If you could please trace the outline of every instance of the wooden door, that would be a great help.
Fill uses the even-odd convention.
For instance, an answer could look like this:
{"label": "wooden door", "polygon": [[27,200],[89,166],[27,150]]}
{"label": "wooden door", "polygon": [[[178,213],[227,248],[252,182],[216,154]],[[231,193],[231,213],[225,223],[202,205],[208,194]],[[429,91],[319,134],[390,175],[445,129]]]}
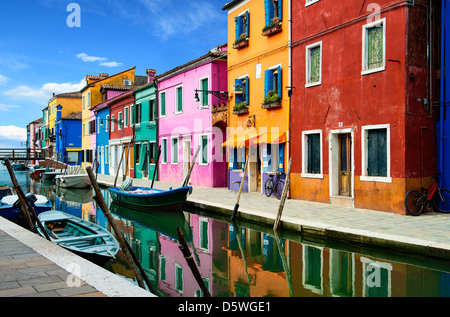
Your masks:
{"label": "wooden door", "polygon": [[339,137],[339,195],[344,196],[351,196],[351,182],[352,178],[351,157],[351,134],[340,134]]}
{"label": "wooden door", "polygon": [[185,179],[189,171],[191,164],[191,141],[189,140],[183,140],[183,180]]}

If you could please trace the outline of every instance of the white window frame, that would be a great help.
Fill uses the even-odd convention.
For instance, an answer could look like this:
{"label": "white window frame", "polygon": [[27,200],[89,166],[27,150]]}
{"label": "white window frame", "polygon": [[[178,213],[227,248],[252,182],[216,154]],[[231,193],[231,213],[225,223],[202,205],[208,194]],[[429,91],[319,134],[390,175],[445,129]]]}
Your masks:
{"label": "white window frame", "polygon": [[[150,122],[156,122],[158,118],[158,111],[154,111],[157,110],[158,106],[157,107],[157,102],[156,98],[151,98],[149,101],[149,118],[150,118],[152,111],[153,113],[153,120],[151,121],[149,119],[149,123]],[[150,106],[152,101],[154,101],[154,107],[157,108],[152,110]]]}
{"label": "white window frame", "polygon": [[130,113],[129,117],[130,123],[130,127],[134,125],[134,106],[136,105],[131,105],[130,107],[130,111],[129,109]]}
{"label": "white window frame", "polygon": [[319,0],[306,0],[305,7],[307,7],[315,3],[321,1]]}
{"label": "white window frame", "polygon": [[114,121],[115,119],[115,115],[111,115],[111,130],[109,131],[114,132],[115,130],[115,126],[113,125],[115,125]]}
{"label": "white window frame", "polygon": [[[210,245],[209,233],[210,229],[209,224],[209,219],[207,218],[202,217],[200,218],[199,219],[199,248],[204,251],[209,253]],[[205,223],[207,224],[207,229],[208,241],[203,241],[203,228],[202,224]],[[203,247],[203,244],[206,244],[206,247]]]}
{"label": "white window frame", "polygon": [[[204,93],[200,92],[199,96],[200,102],[200,109],[208,109],[210,105],[210,96],[208,93],[208,102],[206,106],[202,106],[203,100],[203,94]],[[210,81],[209,76],[204,76],[206,77],[199,78],[199,86],[201,91],[203,89],[202,81],[207,80],[208,80],[208,89],[206,90],[211,90],[210,87]]]}
{"label": "white window frame", "polygon": [[105,145],[105,147],[104,154],[105,158],[104,160],[105,164],[109,164],[109,155],[110,157],[109,149],[109,145]]}
{"label": "white window frame", "polygon": [[88,95],[88,110],[90,108],[91,104],[91,94],[89,90]]}
{"label": "white window frame", "polygon": [[101,119],[99,116],[97,119],[97,134],[100,134],[101,120]]}
{"label": "white window frame", "polygon": [[[118,131],[121,131],[123,128],[122,122],[123,120],[123,114],[124,113],[120,112],[118,114]],[[121,118],[122,115],[122,120]]]}
{"label": "white window frame", "polygon": [[[199,137],[200,152],[199,153],[199,165],[208,166],[210,162],[210,157],[209,153],[210,145],[210,139],[208,134],[200,134]],[[203,163],[202,159],[203,157],[203,150],[204,152],[203,145],[203,137],[206,137],[207,139],[208,153],[207,154],[207,163]]]}
{"label": "white window frame", "polygon": [[[377,72],[384,71],[386,64],[386,18],[383,18],[363,26],[362,35],[362,68],[361,75],[365,75]],[[367,69],[367,43],[366,45],[367,37],[367,29],[368,29],[380,24],[384,25],[383,26],[383,66],[377,68],[371,69]]]}
{"label": "white window frame", "polygon": [[[302,170],[301,177],[306,178],[314,178],[323,179],[323,137],[322,130],[318,129],[319,130],[313,130],[303,131],[302,134]],[[320,172],[319,174],[315,174],[309,173],[307,171],[308,156],[307,145],[307,136],[311,135],[312,134],[319,134],[320,136]]]}
{"label": "white window frame", "polygon": [[[161,91],[163,92],[159,92],[159,102],[160,104],[158,108],[159,117],[161,118],[166,116],[167,114],[167,95],[166,91]],[[162,104],[161,99],[162,101],[162,96],[164,93],[165,107],[165,114],[163,115],[161,111],[162,111]]]}
{"label": "white window frame", "polygon": [[[185,108],[183,106],[183,85],[179,85],[175,87],[175,107],[174,112],[175,114],[179,114],[183,113],[183,110],[182,111],[178,111],[178,89],[182,88],[182,101],[181,99],[182,104],[182,108]],[[166,104],[166,109],[167,107],[167,102]],[[167,112],[167,109],[166,110]]]}
{"label": "white window frame", "polygon": [[110,115],[106,115],[105,131],[105,132],[109,132],[110,128],[109,129],[110,125],[110,121],[111,123],[110,119]]}
{"label": "white window frame", "polygon": [[[168,164],[168,138],[162,138],[161,141],[161,164],[165,164],[164,165]],[[166,145],[164,148],[164,140]],[[164,162],[164,156],[166,156],[165,160]],[[164,155],[165,154],[167,155]]]}
{"label": "white window frame", "polygon": [[[171,137],[171,145],[170,143],[171,151],[171,158],[170,160],[171,164],[176,165],[180,164],[179,163],[179,142],[178,137]],[[173,140],[176,140],[177,142],[177,148],[175,149],[177,154],[177,162],[174,161],[174,154],[173,156],[174,151],[174,147]]]}
{"label": "white window frame", "polygon": [[[129,125],[129,108],[128,106],[124,108],[124,126],[126,129]],[[128,119],[127,117],[128,114]]]}
{"label": "white window frame", "polygon": [[[361,127],[361,137],[362,161],[360,181],[365,181],[380,182],[387,183],[392,183],[391,170],[391,157],[390,144],[391,144],[390,137],[390,124],[381,124],[377,125],[369,125]],[[387,159],[387,177],[373,176],[368,176],[367,170],[368,166],[368,144],[367,140],[368,136],[368,131],[375,129],[386,129],[386,143],[387,147],[386,151]]]}
{"label": "white window frame", "polygon": [[155,153],[152,153],[155,155],[154,160],[155,158],[155,163],[151,163],[151,157],[149,157],[148,162],[150,166],[154,166],[156,165],[156,161],[158,153],[157,154],[158,149],[157,146],[156,141],[150,141],[148,144],[148,151],[150,154],[150,149],[154,143],[154,145]]}
{"label": "white window frame", "polygon": [[[322,41],[320,41],[306,46],[306,72],[305,70],[306,76],[305,87],[311,87],[319,85],[321,85],[322,81],[322,64],[323,56]],[[317,47],[320,47],[320,80],[316,82],[309,82],[310,75],[311,71],[310,56],[310,50]]]}
{"label": "white window frame", "polygon": [[[179,263],[178,263],[176,263],[174,264],[175,272],[175,289],[178,293],[183,294],[184,288],[183,268]],[[181,282],[182,288],[180,289],[177,287],[178,283],[178,274],[177,274],[180,269],[181,271],[181,276],[182,274]]]}

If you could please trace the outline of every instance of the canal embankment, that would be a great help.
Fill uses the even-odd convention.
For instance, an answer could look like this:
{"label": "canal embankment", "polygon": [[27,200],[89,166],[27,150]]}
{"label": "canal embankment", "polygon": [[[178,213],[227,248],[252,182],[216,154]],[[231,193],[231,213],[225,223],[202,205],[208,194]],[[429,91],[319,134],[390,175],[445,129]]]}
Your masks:
{"label": "canal embankment", "polygon": [[[320,236],[322,238],[333,239],[407,253],[450,260],[450,214],[426,213],[418,217],[414,217],[379,211],[338,206],[328,204],[288,199],[285,204],[281,220],[280,231],[287,231],[291,234]],[[237,193],[226,188],[211,188],[195,186],[193,192],[188,198],[186,205],[206,213],[215,213],[231,218],[237,198]],[[269,198],[258,193],[243,193],[239,203],[239,208],[236,219],[273,227],[278,211],[280,201],[274,198]],[[110,187],[114,185],[114,177],[98,174],[98,181],[101,186]],[[180,187],[180,184],[163,182],[155,182],[154,188],[165,189]],[[150,186],[151,182],[147,180],[133,179],[135,186]],[[117,182],[120,184],[121,176]]]}

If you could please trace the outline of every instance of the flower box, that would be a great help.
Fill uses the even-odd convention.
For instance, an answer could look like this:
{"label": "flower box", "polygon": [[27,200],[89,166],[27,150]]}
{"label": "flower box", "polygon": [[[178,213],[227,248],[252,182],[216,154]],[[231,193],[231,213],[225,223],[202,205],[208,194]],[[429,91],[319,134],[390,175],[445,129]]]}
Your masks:
{"label": "flower box", "polygon": [[234,43],[233,46],[234,49],[240,49],[248,46],[249,44],[249,40],[247,39],[243,39],[245,40],[241,40]]}
{"label": "flower box", "polygon": [[263,29],[262,34],[264,36],[270,36],[277,33],[282,31],[282,25],[279,21],[278,23],[268,26]]}
{"label": "flower box", "polygon": [[262,109],[270,109],[277,108],[281,107],[281,100],[276,100],[278,101],[273,101],[265,103],[262,103]]}
{"label": "flower box", "polygon": [[249,111],[248,107],[243,108],[238,110],[233,110],[233,114],[238,115],[245,114],[249,113]]}

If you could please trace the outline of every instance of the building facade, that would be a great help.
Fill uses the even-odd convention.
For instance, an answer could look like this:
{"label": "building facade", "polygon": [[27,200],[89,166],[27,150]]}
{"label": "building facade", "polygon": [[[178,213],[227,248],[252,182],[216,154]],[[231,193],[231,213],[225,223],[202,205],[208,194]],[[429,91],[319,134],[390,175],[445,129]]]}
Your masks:
{"label": "building facade", "polygon": [[[226,53],[226,46],[220,46],[201,57],[158,76],[157,75],[159,108],[158,139],[162,150],[159,171],[159,180],[182,184],[193,163],[193,158],[198,147],[200,146],[200,151],[190,179],[192,185],[211,187],[227,187],[227,165],[222,146],[225,136],[226,122],[222,121],[213,122],[213,109],[224,102],[207,91],[227,91]],[[203,90],[196,94],[196,90]],[[199,99],[195,100],[198,94]]]}
{"label": "building facade", "polygon": [[[290,9],[290,1],[284,0],[266,0],[262,1],[254,0],[247,1],[233,0],[222,9],[228,11],[228,91],[232,93],[229,102],[229,116],[228,120],[229,132],[227,142],[223,145],[227,146],[229,162],[229,189],[238,191],[242,178],[245,183],[243,190],[264,193],[266,180],[271,177],[278,177],[285,178],[289,154],[290,97],[290,66],[289,43],[290,25],[289,21]],[[243,172],[247,156],[249,157],[248,174],[243,178]]]}
{"label": "building facade", "polygon": [[56,114],[55,133],[56,145],[55,150],[61,162],[71,165],[79,165],[81,162],[81,138],[79,134],[81,130],[81,112],[76,113],[72,113],[62,118],[63,108],[60,104],[56,108]]}
{"label": "building facade", "polygon": [[293,158],[291,181],[291,196],[296,199],[309,200],[353,207],[404,213],[404,195],[410,189],[416,189],[429,184],[436,171],[436,145],[435,116],[429,103],[436,87],[432,78],[433,61],[427,60],[427,47],[434,53],[435,47],[428,33],[435,26],[427,24],[430,1],[417,1],[413,4],[408,2],[387,0],[365,5],[359,10],[361,3],[357,0],[341,2],[336,7],[326,0],[306,1],[292,2],[292,79],[291,122],[292,136],[291,151]]}

